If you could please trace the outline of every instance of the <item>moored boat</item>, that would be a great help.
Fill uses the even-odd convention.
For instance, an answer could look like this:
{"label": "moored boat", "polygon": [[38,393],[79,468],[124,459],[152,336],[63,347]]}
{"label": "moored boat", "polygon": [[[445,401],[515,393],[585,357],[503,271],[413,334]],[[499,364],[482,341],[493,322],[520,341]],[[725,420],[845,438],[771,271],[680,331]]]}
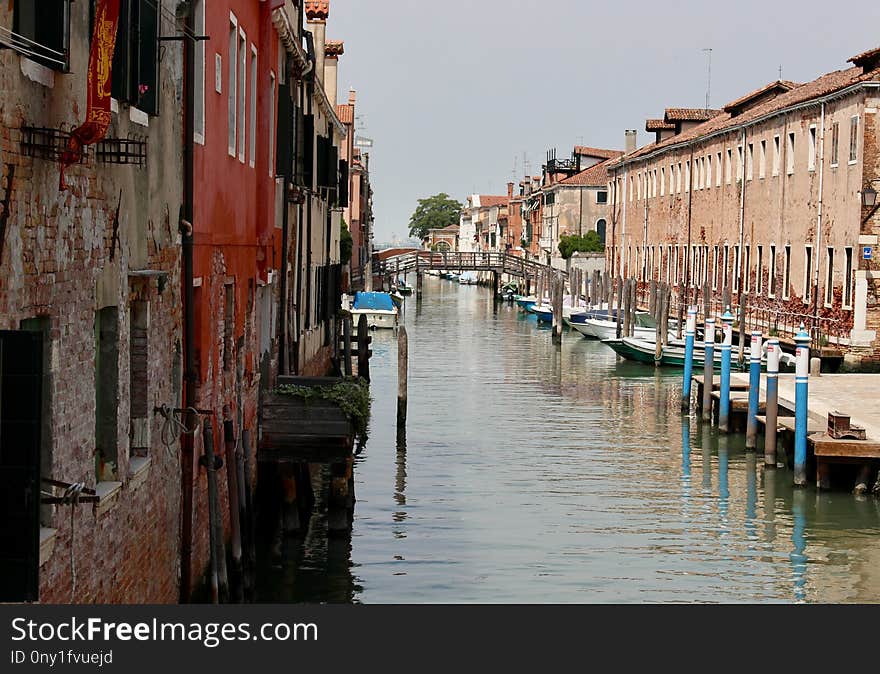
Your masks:
{"label": "moored boat", "polygon": [[371,329],[384,328],[393,328],[397,327],[399,313],[390,294],[382,292],[357,292],[352,300],[349,296],[343,306],[343,310],[348,310],[352,317],[353,322],[356,326],[361,314],[367,317],[368,325]]}

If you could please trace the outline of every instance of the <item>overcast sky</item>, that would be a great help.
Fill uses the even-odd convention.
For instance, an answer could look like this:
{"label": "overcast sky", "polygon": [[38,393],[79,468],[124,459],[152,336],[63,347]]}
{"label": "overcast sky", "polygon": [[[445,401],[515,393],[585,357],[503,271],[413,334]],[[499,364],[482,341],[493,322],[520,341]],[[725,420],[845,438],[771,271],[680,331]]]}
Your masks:
{"label": "overcast sky", "polygon": [[818,3],[807,0],[740,0],[723,4],[704,0],[601,2],[570,0],[331,0],[328,39],[344,39],[346,52],[340,60],[339,101],[345,102],[350,87],[358,92],[357,114],[362,117],[362,134],[375,140],[371,160],[377,243],[407,235],[407,224],[419,198],[444,191],[462,201],[470,192],[504,194],[507,182],[524,175],[523,156],[525,152],[533,175],[539,174],[547,149],[557,147],[560,156],[567,156],[575,144],[622,149],[625,128],[639,129],[639,146],[650,141],[644,129],[645,118],[662,116],[664,107],[703,107],[706,97],[708,60],[703,48],[712,48],[711,106],[718,107],[778,77],[780,65],[784,78],[802,82],[847,66],[847,58],[880,44],[880,7],[869,0]]}

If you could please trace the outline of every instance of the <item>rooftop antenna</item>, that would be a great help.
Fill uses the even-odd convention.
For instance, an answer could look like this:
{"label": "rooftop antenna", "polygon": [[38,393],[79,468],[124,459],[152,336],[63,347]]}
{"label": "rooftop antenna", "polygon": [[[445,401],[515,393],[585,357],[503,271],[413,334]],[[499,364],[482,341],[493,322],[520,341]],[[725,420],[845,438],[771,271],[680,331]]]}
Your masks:
{"label": "rooftop antenna", "polygon": [[781,63],[778,68],[778,80],[781,81],[783,76],[783,67]]}
{"label": "rooftop antenna", "polygon": [[705,103],[705,109],[708,111],[710,108],[711,78],[711,68],[712,48],[705,48],[701,51],[707,53],[708,66],[707,85]]}

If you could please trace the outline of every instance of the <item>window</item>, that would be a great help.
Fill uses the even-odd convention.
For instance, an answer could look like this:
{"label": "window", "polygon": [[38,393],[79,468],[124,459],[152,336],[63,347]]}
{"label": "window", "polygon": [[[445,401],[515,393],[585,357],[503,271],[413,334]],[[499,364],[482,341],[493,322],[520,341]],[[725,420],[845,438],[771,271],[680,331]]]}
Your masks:
{"label": "window", "polygon": [[634,189],[633,178],[634,177],[630,176],[629,181],[629,201],[631,202],[633,201],[634,193]]}
{"label": "window", "polygon": [[760,295],[763,291],[763,246],[759,245],[757,248],[756,269],[755,284],[756,295]]}
{"label": "window", "polygon": [[790,281],[791,259],[791,246],[786,244],[784,251],[784,270],[783,279],[782,298],[786,300],[790,298]]}
{"label": "window", "polygon": [[678,285],[679,277],[679,246],[675,246],[674,255],[674,272],[673,281],[674,285]]}
{"label": "window", "polygon": [[[205,89],[207,64],[206,59],[205,41],[199,40],[194,42],[195,56],[194,101],[194,141],[204,145],[205,125]],[[205,35],[205,13],[204,0],[194,0],[194,26],[197,36]]]}
{"label": "window", "polygon": [[706,161],[705,168],[705,185],[707,189],[712,187],[712,158],[711,154],[706,156],[705,161]]}
{"label": "window", "polygon": [[727,147],[726,155],[727,155],[726,159],[725,180],[726,184],[731,184],[732,178],[732,149]]}
{"label": "window", "polygon": [[149,355],[148,335],[149,331],[149,303],[144,301],[133,301],[129,307],[130,319],[129,364],[130,402],[130,425],[131,451],[145,457],[150,449],[149,422]]}
{"label": "window", "polygon": [[702,284],[704,285],[708,283],[709,277],[709,246],[703,246],[703,267]]}
{"label": "window", "polygon": [[685,191],[690,191],[691,187],[691,164],[689,160],[685,162]]}
{"label": "window", "polygon": [[665,194],[666,175],[665,171],[665,167],[661,167],[660,172],[660,196],[664,196]]}
{"label": "window", "polygon": [[49,68],[63,72],[69,71],[70,7],[70,0],[45,0],[38,2],[31,0],[13,0],[13,34],[3,40],[5,46]]}
{"label": "window", "polygon": [[672,163],[669,170],[669,193],[670,195],[674,194],[674,183],[675,167]]}
{"label": "window", "polygon": [[773,153],[772,176],[779,176],[780,166],[780,137],[777,135],[775,135],[773,141]]}
{"label": "window", "polygon": [[794,173],[795,162],[795,158],[794,154],[795,150],[795,134],[791,132],[787,136],[786,159],[787,174],[790,175]]}
{"label": "window", "polygon": [[853,265],[853,249],[849,247],[844,248],[845,258],[845,267],[843,283],[843,304],[844,308],[851,308],[852,304],[852,287]]}
{"label": "window", "polygon": [[723,273],[721,281],[721,285],[722,291],[729,287],[729,246],[725,244],[723,254]]}
{"label": "window", "polygon": [[270,177],[275,177],[275,160],[274,156],[275,142],[275,100],[276,82],[274,73],[270,73],[269,90],[268,94],[269,130],[268,151],[269,155],[268,160],[268,172]]}
{"label": "window", "polygon": [[769,276],[768,280],[769,290],[768,296],[772,298],[775,297],[777,288],[776,275],[776,245],[770,245],[769,272]]}
{"label": "window", "polygon": [[811,245],[805,245],[805,252],[804,282],[803,287],[803,300],[805,304],[809,304],[812,298],[812,293],[813,271],[812,267],[813,261],[813,250]]}
{"label": "window", "polygon": [[742,181],[744,176],[744,149],[741,144],[737,146],[737,156],[736,177],[737,181]]}
{"label": "window", "polygon": [[850,139],[849,162],[854,164],[857,160],[858,137],[859,125],[859,116],[853,116],[850,121]]}
{"label": "window", "polygon": [[247,79],[247,40],[245,31],[239,27],[239,81],[238,90],[239,94],[238,105],[238,158],[240,162],[245,162],[246,144],[246,117]]}
{"label": "window", "polygon": [[739,288],[740,274],[741,269],[740,264],[740,248],[738,245],[734,247],[734,264],[732,272],[733,272],[733,279],[732,283],[733,287],[733,292],[738,292]]}
{"label": "window", "polygon": [[808,171],[815,171],[817,146],[816,143],[816,125],[811,125],[809,129],[808,142],[809,142],[808,149],[809,152],[808,157]]}
{"label": "window", "polygon": [[831,147],[831,152],[830,165],[833,167],[837,166],[839,162],[839,122],[832,122]]}
{"label": "window", "polygon": [[680,161],[677,168],[676,187],[676,193],[681,193],[682,189],[682,164]]}
{"label": "window", "polygon": [[608,195],[607,191],[597,191],[596,198],[596,204],[606,204],[608,200]]}
{"label": "window", "polygon": [[833,303],[833,280],[834,258],[834,251],[833,247],[828,247],[826,257],[826,268],[825,291],[825,298],[824,302],[827,307],[831,307]]}
{"label": "window", "polygon": [[257,50],[252,43],[251,48],[250,77],[250,93],[249,118],[249,166],[253,168],[255,166],[256,152],[256,118],[257,96]]}
{"label": "window", "polygon": [[713,249],[713,262],[712,285],[712,290],[717,290],[718,286],[719,270],[719,246],[715,245]]}
{"label": "window", "polygon": [[673,259],[672,246],[668,244],[667,248],[666,261],[666,268],[665,279],[667,283],[672,282],[672,263]]}
{"label": "window", "polygon": [[230,21],[228,51],[229,74],[228,97],[228,154],[234,157],[236,151],[238,119],[237,108],[238,95],[237,90],[238,54],[238,34],[237,21],[234,15],[230,15]]}
{"label": "window", "polygon": [[764,179],[766,175],[765,169],[766,167],[766,140],[761,140],[759,147],[759,179]]}
{"label": "window", "polygon": [[746,179],[750,182],[753,178],[754,156],[754,143],[749,143],[747,147],[746,170]]}
{"label": "window", "polygon": [[720,187],[722,183],[722,153],[718,151],[716,158],[716,187]]}
{"label": "window", "polygon": [[695,158],[694,167],[694,188],[697,190],[701,189],[701,181],[702,177],[701,172],[701,158]]}
{"label": "window", "polygon": [[743,252],[744,256],[743,263],[743,271],[744,269],[743,278],[744,292],[749,293],[751,289],[751,269],[750,265],[751,259],[750,254],[751,246],[746,246]]}
{"label": "window", "polygon": [[[111,95],[117,100],[125,102],[151,115],[158,115],[159,90],[158,61],[159,15],[156,2],[150,0],[120,0],[117,35],[112,63]],[[94,22],[94,0],[90,5],[90,24]],[[198,93],[198,84],[194,84]]]}
{"label": "window", "polygon": [[97,311],[95,319],[95,381],[95,461],[97,481],[113,481],[118,479],[118,454],[117,437],[119,394],[118,307],[106,307]]}
{"label": "window", "polygon": [[658,192],[658,172],[655,167],[652,174],[652,197],[656,197]]}

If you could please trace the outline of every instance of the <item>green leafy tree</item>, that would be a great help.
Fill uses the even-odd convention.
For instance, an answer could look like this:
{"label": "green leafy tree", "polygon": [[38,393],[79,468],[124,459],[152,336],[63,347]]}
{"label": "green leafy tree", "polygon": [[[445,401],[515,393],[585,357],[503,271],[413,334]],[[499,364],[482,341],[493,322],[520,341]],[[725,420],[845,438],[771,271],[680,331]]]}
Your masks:
{"label": "green leafy tree", "polygon": [[564,235],[560,237],[560,241],[558,247],[560,253],[564,259],[569,259],[574,252],[604,252],[604,247],[597,232],[593,231],[588,231],[584,236],[572,235]]}
{"label": "green leafy tree", "polygon": [[341,223],[340,242],[340,262],[344,265],[349,263],[352,255],[353,247],[353,239],[347,224],[343,218]]}
{"label": "green leafy tree", "polygon": [[409,222],[409,235],[420,240],[425,240],[430,229],[440,229],[459,222],[463,205],[445,193],[441,193],[424,199],[419,199],[418,205]]}

